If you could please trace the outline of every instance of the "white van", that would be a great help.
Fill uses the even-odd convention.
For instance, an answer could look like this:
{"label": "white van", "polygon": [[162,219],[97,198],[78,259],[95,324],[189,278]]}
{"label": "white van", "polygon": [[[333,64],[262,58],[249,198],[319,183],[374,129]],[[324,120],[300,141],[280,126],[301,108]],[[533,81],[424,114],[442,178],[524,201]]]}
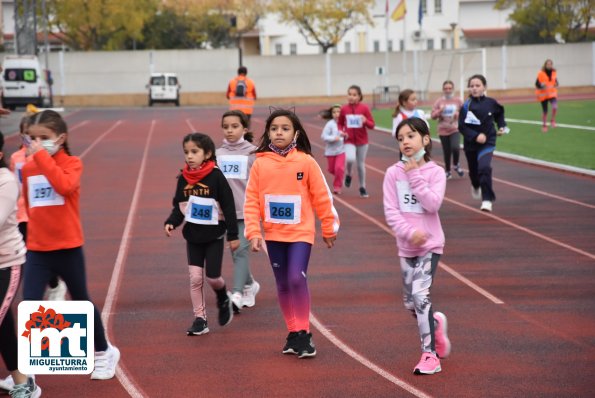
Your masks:
{"label": "white van", "polygon": [[52,83],[49,71],[43,70],[37,57],[33,56],[22,55],[18,56],[9,55],[4,58],[2,69],[2,106],[13,110],[18,106],[25,106],[28,104],[33,104],[39,107],[53,107],[53,102],[51,86]]}
{"label": "white van", "polygon": [[151,75],[149,84],[146,86],[149,90],[148,106],[152,106],[156,102],[174,102],[176,106],[180,106],[180,92],[181,86],[178,81],[177,75],[174,73],[152,73]]}

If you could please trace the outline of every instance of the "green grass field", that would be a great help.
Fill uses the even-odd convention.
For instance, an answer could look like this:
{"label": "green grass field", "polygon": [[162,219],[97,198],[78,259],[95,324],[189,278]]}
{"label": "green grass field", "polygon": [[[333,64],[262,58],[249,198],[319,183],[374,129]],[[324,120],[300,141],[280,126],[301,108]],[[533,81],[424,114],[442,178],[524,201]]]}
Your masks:
{"label": "green grass field", "polygon": [[[546,133],[542,133],[540,125],[506,121],[512,132],[499,138],[497,144],[497,151],[583,168],[595,170],[595,130],[583,130],[574,128],[560,127],[550,130]],[[560,101],[556,120],[558,124],[595,127],[595,101]],[[537,102],[518,104],[505,104],[505,115],[507,119],[514,119],[541,122],[541,107]],[[372,111],[378,127],[392,128],[392,109],[380,109]],[[432,136],[437,137],[436,121],[431,120]],[[429,109],[421,108],[429,114]]]}

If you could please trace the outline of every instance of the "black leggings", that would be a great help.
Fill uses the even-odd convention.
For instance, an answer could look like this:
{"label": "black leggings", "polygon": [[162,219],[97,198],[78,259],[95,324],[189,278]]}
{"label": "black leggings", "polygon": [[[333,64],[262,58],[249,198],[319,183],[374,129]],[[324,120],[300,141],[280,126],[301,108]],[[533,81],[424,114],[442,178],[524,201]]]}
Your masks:
{"label": "black leggings", "polygon": [[[65,283],[73,301],[82,300],[91,301],[87,288],[87,284],[84,255],[81,247],[76,248],[44,252],[34,251],[28,251],[24,275],[24,283],[23,292],[24,300],[42,300],[46,286],[49,280],[53,275],[58,275]],[[108,347],[104,329],[100,314],[96,306],[94,305],[94,325],[95,351],[105,351]]]}
{"label": "black leggings", "polygon": [[451,167],[451,153],[454,166],[459,165],[460,138],[460,133],[456,132],[447,136],[439,136],[442,145],[445,167],[445,171],[450,171]]}
{"label": "black leggings", "polygon": [[215,279],[221,277],[222,264],[224,249],[224,239],[223,238],[212,241],[203,243],[195,243],[187,242],[187,252],[188,264],[205,268],[206,277],[208,278]]}
{"label": "black leggings", "polygon": [[15,324],[13,314],[11,308],[19,283],[21,266],[12,266],[14,267],[0,269],[0,353],[6,365],[7,369],[11,372],[17,370],[18,366],[18,343]]}
{"label": "black leggings", "polygon": [[[18,224],[18,228],[23,237],[23,239],[26,243],[27,235],[27,222],[21,222]],[[50,279],[48,283],[49,287],[53,289],[57,287],[59,282],[58,276],[55,273]]]}

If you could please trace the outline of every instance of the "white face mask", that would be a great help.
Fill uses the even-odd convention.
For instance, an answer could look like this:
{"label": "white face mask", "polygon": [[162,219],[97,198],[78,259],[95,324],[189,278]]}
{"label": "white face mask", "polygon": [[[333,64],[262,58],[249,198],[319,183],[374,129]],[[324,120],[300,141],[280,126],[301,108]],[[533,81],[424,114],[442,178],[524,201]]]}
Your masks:
{"label": "white face mask", "polygon": [[42,140],[41,143],[42,147],[52,156],[56,153],[57,153],[61,146],[62,145],[56,144],[57,139],[56,141],[50,140]]}
{"label": "white face mask", "polygon": [[[417,160],[415,161],[419,161],[422,159],[426,152],[424,148],[421,149],[413,155],[413,159]],[[406,162],[410,161],[411,158],[406,156],[407,155],[402,154],[401,159],[402,161]]]}

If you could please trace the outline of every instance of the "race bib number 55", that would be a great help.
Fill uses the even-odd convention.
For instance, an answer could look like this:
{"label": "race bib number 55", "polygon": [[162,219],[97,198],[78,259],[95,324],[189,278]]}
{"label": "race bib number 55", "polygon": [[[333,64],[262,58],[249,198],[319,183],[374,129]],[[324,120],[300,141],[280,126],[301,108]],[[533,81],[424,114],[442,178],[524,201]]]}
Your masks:
{"label": "race bib number 55", "polygon": [[397,181],[397,189],[399,201],[399,207],[402,212],[417,213],[423,213],[424,211],[420,201],[416,197],[411,190],[408,181]]}

